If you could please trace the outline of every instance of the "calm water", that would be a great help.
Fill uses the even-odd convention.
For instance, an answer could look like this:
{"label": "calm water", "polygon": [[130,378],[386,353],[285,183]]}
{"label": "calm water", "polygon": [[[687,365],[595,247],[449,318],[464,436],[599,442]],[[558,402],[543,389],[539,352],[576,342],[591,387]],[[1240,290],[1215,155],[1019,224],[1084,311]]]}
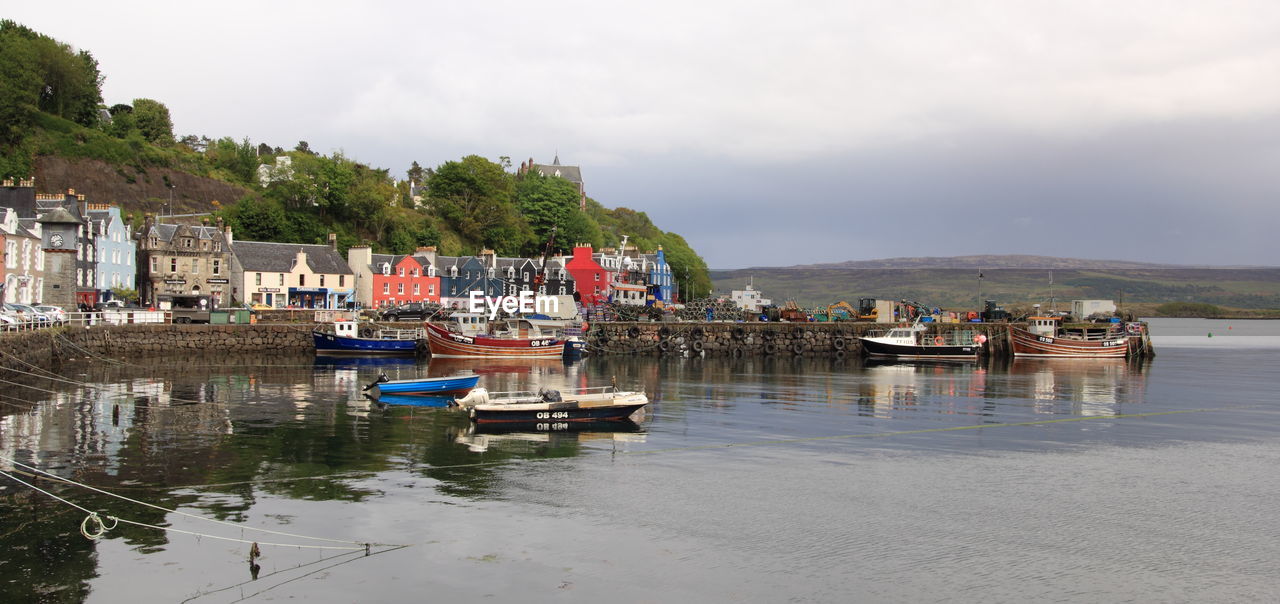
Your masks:
{"label": "calm water", "polygon": [[[427,601],[889,601],[1016,602],[1029,601],[1280,601],[1280,402],[1280,321],[1152,321],[1159,357],[1141,367],[1111,362],[1017,361],[1003,367],[873,364],[845,361],[591,358],[575,364],[314,361],[311,357],[86,360],[55,368],[64,382],[15,374],[0,376],[0,465],[11,472],[10,459],[141,501],[239,525],[215,525],[42,479],[35,485],[72,503],[138,523],[200,533],[196,536],[121,523],[95,543],[79,535],[85,512],[0,476],[0,601]],[[441,407],[371,407],[359,391],[382,370],[394,377],[446,374],[473,368],[492,391],[539,385],[643,385],[655,402],[637,427],[619,432],[481,434],[461,414]],[[241,529],[262,528],[298,535],[409,546],[357,552],[263,545],[256,580],[248,565],[249,545],[212,536],[281,544],[342,545]]]}

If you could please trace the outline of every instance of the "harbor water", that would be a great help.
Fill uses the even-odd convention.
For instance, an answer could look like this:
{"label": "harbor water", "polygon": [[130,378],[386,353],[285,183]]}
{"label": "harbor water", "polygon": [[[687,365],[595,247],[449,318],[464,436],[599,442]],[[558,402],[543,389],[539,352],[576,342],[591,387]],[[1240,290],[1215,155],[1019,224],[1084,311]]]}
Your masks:
{"label": "harbor water", "polygon": [[[1280,601],[1280,396],[1280,321],[1156,320],[1150,321],[1157,357],[1147,362],[1019,360],[1001,364],[873,363],[853,359],[593,357],[576,362],[337,359],[274,355],[79,359],[54,368],[5,373],[0,412],[0,600],[68,602],[406,601],[817,602],[1199,602]],[[462,412],[434,404],[381,406],[362,397],[361,388],[385,372],[392,379],[450,374],[475,370],[490,391],[608,385],[645,388],[653,403],[635,424],[582,430],[551,423],[502,432],[478,430]]]}

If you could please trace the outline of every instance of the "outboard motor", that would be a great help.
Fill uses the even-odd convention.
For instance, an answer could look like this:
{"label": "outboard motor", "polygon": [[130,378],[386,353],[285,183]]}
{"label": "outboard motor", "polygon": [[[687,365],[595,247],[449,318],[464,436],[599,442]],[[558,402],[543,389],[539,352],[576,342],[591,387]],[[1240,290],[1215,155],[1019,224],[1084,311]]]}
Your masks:
{"label": "outboard motor", "polygon": [[373,387],[378,384],[383,383],[390,381],[387,375],[383,372],[376,380],[363,387],[361,391],[368,391]]}
{"label": "outboard motor", "polygon": [[473,388],[468,394],[461,398],[456,398],[451,403],[460,407],[471,407],[480,404],[486,404],[489,402],[488,391],[484,388]]}
{"label": "outboard motor", "polygon": [[541,389],[539,393],[541,400],[548,403],[563,402],[560,392],[558,390],[548,389]]}

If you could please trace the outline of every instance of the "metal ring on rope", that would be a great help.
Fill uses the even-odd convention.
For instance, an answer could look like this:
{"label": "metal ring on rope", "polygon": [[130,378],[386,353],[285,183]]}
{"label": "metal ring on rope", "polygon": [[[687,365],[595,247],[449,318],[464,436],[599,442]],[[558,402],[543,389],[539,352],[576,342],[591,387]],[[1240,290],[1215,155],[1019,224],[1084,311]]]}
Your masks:
{"label": "metal ring on rope", "polygon": [[[106,532],[115,528],[118,523],[118,518],[111,516],[106,517],[112,521],[111,526],[106,526],[105,524],[96,512],[90,512],[81,523],[80,528],[81,535],[88,539],[96,541],[106,534]],[[89,526],[91,520],[97,526],[91,530]]]}

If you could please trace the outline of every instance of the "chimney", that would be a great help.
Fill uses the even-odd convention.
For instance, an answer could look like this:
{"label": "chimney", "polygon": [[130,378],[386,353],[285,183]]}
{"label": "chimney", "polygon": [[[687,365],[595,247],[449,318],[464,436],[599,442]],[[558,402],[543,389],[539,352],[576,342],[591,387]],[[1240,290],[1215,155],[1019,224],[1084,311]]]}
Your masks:
{"label": "chimney", "polygon": [[328,233],[328,243],[331,249],[335,251],[337,250],[337,237],[336,233]]}
{"label": "chimney", "polygon": [[483,263],[487,267],[492,268],[496,267],[496,254],[494,250],[490,249],[482,249],[480,253]]}
{"label": "chimney", "polygon": [[233,241],[232,228],[229,226],[225,226],[223,229],[225,243],[227,247],[225,251],[230,252]]}

